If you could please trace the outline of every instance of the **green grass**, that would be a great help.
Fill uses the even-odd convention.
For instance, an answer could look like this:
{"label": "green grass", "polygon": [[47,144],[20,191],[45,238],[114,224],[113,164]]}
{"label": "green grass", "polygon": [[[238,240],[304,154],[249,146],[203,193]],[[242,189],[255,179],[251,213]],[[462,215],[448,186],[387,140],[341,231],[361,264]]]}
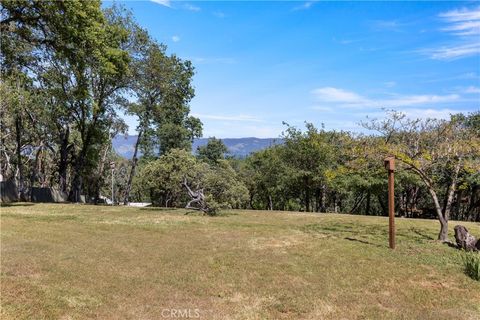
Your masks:
{"label": "green grass", "polygon": [[[150,209],[79,205],[50,204],[18,205],[1,208],[1,319],[154,319],[171,318],[170,310],[190,311],[192,318],[199,313],[200,319],[480,319],[480,283],[464,274],[461,251],[435,241],[439,226],[437,221],[397,219],[397,250],[388,249],[388,220],[382,217],[254,211],[233,211],[224,216],[214,217],[185,214],[185,210]],[[462,223],[476,235],[480,235],[480,224]]]}
{"label": "green grass", "polygon": [[474,252],[466,252],[463,257],[463,263],[465,271],[466,274],[470,277],[475,280],[480,281],[480,256],[478,253]]}

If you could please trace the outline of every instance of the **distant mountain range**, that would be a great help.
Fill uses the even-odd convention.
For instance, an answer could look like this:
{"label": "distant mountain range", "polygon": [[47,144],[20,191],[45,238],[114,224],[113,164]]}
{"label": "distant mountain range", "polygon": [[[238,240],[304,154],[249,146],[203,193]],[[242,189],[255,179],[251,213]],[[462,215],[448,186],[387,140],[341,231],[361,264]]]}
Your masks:
{"label": "distant mountain range", "polygon": [[[282,144],[283,140],[279,138],[262,138],[248,137],[246,138],[226,138],[222,140],[229,150],[229,155],[236,157],[247,157],[250,153],[264,149],[276,144]],[[134,148],[137,138],[136,134],[127,136],[118,136],[113,139],[113,146],[116,152],[123,157],[130,158],[133,156]],[[200,138],[193,141],[192,152],[196,153],[197,147],[202,146],[207,144],[209,138]]]}

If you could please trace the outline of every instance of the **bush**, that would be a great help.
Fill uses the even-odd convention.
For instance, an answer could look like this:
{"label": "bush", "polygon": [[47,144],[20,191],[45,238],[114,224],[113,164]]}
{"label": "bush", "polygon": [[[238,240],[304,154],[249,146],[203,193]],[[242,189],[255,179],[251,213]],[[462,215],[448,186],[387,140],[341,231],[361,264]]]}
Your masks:
{"label": "bush", "polygon": [[216,216],[220,214],[220,210],[222,209],[222,206],[214,200],[213,196],[209,195],[206,195],[206,202],[208,209],[205,213],[210,216]]}
{"label": "bush", "polygon": [[478,253],[472,252],[466,252],[462,257],[464,268],[465,273],[470,277],[475,280],[480,281],[480,256]]}

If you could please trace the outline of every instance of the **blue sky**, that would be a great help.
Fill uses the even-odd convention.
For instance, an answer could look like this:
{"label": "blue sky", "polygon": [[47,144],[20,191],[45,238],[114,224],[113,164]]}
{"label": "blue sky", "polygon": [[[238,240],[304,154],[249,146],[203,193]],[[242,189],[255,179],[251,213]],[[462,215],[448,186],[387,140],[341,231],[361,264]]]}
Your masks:
{"label": "blue sky", "polygon": [[[446,118],[451,113],[476,111],[480,109],[480,2],[334,2],[308,1],[258,2],[178,1],[157,0],[121,2],[131,9],[138,22],[149,31],[154,38],[168,46],[168,52],[192,61],[196,69],[194,80],[196,95],[191,104],[191,112],[204,122],[204,136],[229,137],[278,137],[284,128],[282,121],[301,128],[306,120],[319,126],[323,123],[327,129],[362,131],[358,123],[367,117],[382,117],[384,108],[404,111],[408,116]],[[135,120],[129,116],[130,133],[134,133]]]}

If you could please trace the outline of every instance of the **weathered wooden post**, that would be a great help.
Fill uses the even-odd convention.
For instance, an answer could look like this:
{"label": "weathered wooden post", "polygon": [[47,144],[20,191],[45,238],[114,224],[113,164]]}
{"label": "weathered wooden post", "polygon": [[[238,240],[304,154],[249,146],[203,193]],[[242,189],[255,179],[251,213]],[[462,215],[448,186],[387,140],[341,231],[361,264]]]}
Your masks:
{"label": "weathered wooden post", "polygon": [[395,159],[392,155],[384,159],[384,165],[388,172],[388,199],[389,221],[389,245],[391,249],[395,249],[395,224],[394,217],[395,219],[394,204],[394,179],[395,163]]}

